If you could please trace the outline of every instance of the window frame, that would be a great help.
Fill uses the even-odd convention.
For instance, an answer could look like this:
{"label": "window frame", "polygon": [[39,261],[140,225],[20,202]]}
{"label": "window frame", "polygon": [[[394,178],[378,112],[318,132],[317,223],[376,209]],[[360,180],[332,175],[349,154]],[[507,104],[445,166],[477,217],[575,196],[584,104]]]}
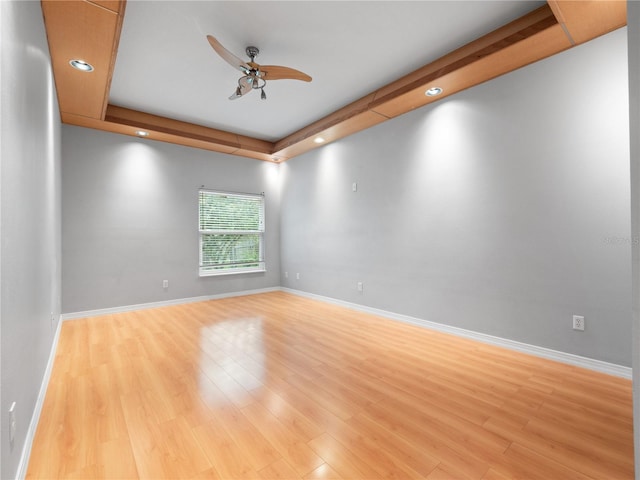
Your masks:
{"label": "window frame", "polygon": [[[247,273],[266,272],[265,247],[265,198],[264,193],[248,193],[232,192],[203,188],[199,188],[197,201],[198,205],[198,217],[199,263],[198,271],[200,277],[228,275]],[[201,196],[204,194],[225,197],[246,198],[254,201],[259,199],[259,225],[258,230],[203,229],[201,227],[202,221]],[[259,235],[259,259],[255,262],[251,262],[252,266],[247,267],[237,266],[203,266],[203,260],[204,254],[203,249],[204,237],[207,235],[225,235],[223,234],[244,235]]]}

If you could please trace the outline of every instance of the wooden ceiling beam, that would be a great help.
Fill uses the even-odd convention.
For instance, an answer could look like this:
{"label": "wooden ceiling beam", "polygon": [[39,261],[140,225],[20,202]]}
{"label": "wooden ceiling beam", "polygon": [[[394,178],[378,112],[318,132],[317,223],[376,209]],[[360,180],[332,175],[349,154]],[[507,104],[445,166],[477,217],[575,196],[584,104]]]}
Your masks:
{"label": "wooden ceiling beam", "polygon": [[[484,57],[475,62],[470,62],[436,77],[430,81],[414,84],[412,89],[406,89],[389,100],[377,102],[372,105],[372,110],[392,118],[403,114],[407,112],[487,81],[572,47],[560,26],[556,24],[515,43],[511,44]],[[429,85],[437,86],[443,89],[443,93],[436,97],[429,97],[424,94]]]}
{"label": "wooden ceiling beam", "polygon": [[626,0],[603,0],[597,1],[575,0],[548,0],[549,5],[572,45],[578,45],[626,25]]}
{"label": "wooden ceiling beam", "polygon": [[105,122],[127,126],[133,128],[131,135],[137,135],[137,131],[142,130],[148,132],[151,139],[169,139],[177,141],[184,145],[203,149],[202,145],[211,145],[206,149],[264,160],[272,160],[272,153],[274,149],[274,144],[270,142],[190,123],[112,105],[108,105]]}
{"label": "wooden ceiling beam", "polygon": [[371,108],[390,102],[402,95],[417,88],[425,88],[442,77],[475,62],[484,61],[488,64],[485,68],[488,75],[492,75],[493,62],[487,61],[489,56],[526,39],[553,26],[557,23],[551,9],[546,5],[522,17],[479,38],[398,80],[377,91]]}
{"label": "wooden ceiling beam", "polygon": [[[126,4],[124,0],[90,2],[85,0],[77,1],[43,0],[41,3],[45,22],[60,111],[66,113],[102,120],[106,111],[111,83]],[[91,64],[95,69],[91,72],[84,72],[75,69],[68,63],[72,60],[82,60]]]}
{"label": "wooden ceiling beam", "polygon": [[79,115],[67,113],[62,113],[62,121],[66,124],[89,128],[136,137],[140,137],[137,132],[143,129],[153,135],[153,139],[164,142],[230,154],[238,150],[238,146],[230,146],[220,142],[204,138],[187,138],[183,134],[158,131],[144,128],[139,125],[131,125],[117,121],[105,120],[100,120]]}
{"label": "wooden ceiling beam", "polygon": [[[548,4],[490,33],[379,89],[274,143],[108,104],[109,90],[117,53],[126,0],[41,0],[63,122],[133,136],[138,129],[148,131],[151,139],[268,161],[283,161],[324,145],[313,142],[317,136],[322,136],[326,143],[342,138],[458,92],[562,51],[626,25],[626,2],[621,0],[576,1],[568,0],[548,0]],[[74,70],[68,63],[73,58],[85,59],[94,65],[95,71],[88,74]],[[443,94],[428,98],[424,93],[427,88],[436,85],[444,89]]]}
{"label": "wooden ceiling beam", "polygon": [[[548,29],[558,24],[550,7],[546,5],[466,45],[354,102],[294,133],[276,143],[276,154],[286,150],[291,151],[291,147],[302,142],[315,148],[321,146],[307,141],[309,137],[321,136],[327,141],[332,141],[354,133],[354,125],[362,124],[364,129],[385,120],[438,100],[448,95],[495,77],[505,72],[505,62],[496,63],[492,55]],[[477,64],[482,74],[473,76],[473,81],[443,82],[443,78],[472,64]],[[430,86],[436,86],[444,89],[444,95],[436,97],[427,97],[423,92]],[[571,46],[561,37],[562,44],[552,50],[552,54]],[[526,63],[520,63],[520,54],[513,57],[517,66],[509,65],[513,69]],[[544,49],[545,56],[550,55],[549,50]],[[376,115],[364,115],[365,111]]]}

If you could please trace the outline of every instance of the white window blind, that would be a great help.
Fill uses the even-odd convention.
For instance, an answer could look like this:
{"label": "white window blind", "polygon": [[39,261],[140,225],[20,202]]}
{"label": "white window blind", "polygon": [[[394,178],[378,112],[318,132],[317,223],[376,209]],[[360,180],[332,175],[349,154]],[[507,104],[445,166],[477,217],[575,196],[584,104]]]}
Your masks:
{"label": "white window blind", "polygon": [[248,272],[265,271],[264,248],[264,195],[230,193],[206,190],[199,190],[200,276]]}

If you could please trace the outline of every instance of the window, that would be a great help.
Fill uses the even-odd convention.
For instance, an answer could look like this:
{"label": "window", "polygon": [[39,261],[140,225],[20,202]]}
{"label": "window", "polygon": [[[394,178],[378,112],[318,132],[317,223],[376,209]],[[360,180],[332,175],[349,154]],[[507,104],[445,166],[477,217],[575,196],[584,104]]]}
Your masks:
{"label": "window", "polygon": [[264,250],[264,196],[260,195],[229,193],[205,190],[199,190],[199,197],[200,276],[265,271]]}

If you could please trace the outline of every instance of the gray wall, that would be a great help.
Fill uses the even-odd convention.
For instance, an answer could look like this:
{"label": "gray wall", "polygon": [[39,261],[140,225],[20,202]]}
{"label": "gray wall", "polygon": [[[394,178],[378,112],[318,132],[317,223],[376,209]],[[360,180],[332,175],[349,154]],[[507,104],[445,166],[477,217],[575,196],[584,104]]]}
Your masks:
{"label": "gray wall", "polygon": [[[272,287],[278,286],[280,277],[279,221],[280,195],[278,165],[239,157],[65,125],[62,130],[63,184],[62,206],[63,268],[63,312],[67,313]],[[198,187],[202,185],[227,191],[248,192],[265,192],[266,210],[266,252],[267,272],[199,278],[198,273]],[[169,289],[162,289],[162,281],[169,280]]]}
{"label": "gray wall", "polygon": [[640,129],[640,3],[629,1],[627,5],[628,35],[629,91],[630,95],[629,108],[630,117],[631,175],[631,223],[633,243],[632,250],[632,258],[633,288],[632,292],[633,304],[633,377],[634,421],[635,459],[636,466],[635,479],[640,480],[640,242],[640,137],[638,133]]}
{"label": "gray wall", "polygon": [[[1,478],[13,478],[16,473],[50,352],[60,312],[60,123],[40,2],[16,2],[0,1],[0,110],[1,245],[0,250],[1,402]],[[16,401],[17,430],[14,445],[9,442],[8,409]],[[52,313],[56,320],[51,322]]]}
{"label": "gray wall", "polygon": [[[283,191],[281,224],[282,282],[284,286],[359,304],[627,366],[631,364],[630,212],[626,28],[453,96],[294,159],[282,165]],[[582,333],[571,330],[572,314],[585,315],[586,331]],[[357,292],[357,281],[364,282],[364,292]],[[357,193],[352,192],[352,182],[357,182]]]}

